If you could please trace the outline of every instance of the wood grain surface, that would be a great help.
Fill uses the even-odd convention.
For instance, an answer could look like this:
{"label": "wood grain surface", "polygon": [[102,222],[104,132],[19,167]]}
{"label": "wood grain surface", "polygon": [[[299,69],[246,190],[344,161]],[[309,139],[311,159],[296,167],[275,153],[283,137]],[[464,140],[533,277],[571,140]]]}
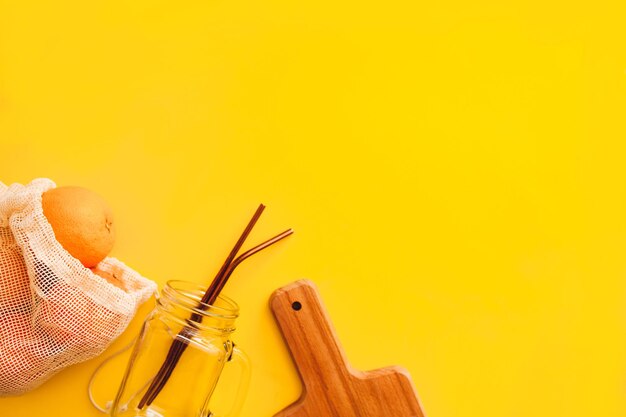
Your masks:
{"label": "wood grain surface", "polygon": [[279,417],[424,417],[423,413],[409,374],[405,369],[398,367],[391,367],[365,372],[353,369],[349,364],[322,303],[317,288],[310,280],[300,280],[275,291],[270,300],[270,305],[279,327],[288,346],[303,383],[302,395],[297,401],[275,415]]}

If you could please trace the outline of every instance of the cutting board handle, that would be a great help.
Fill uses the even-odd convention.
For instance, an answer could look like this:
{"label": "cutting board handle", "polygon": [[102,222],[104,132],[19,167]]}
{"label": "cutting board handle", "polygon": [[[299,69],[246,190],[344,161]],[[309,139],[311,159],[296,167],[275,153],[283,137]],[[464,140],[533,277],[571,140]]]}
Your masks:
{"label": "cutting board handle", "polygon": [[322,304],[320,295],[315,285],[310,280],[300,280],[274,291],[270,299],[270,305],[278,324],[290,350],[298,371],[307,390],[318,389],[318,386],[310,386],[312,382],[322,381],[328,383],[338,378],[349,378],[349,366],[344,352],[340,345],[329,318]]}
{"label": "cutting board handle", "polygon": [[401,367],[391,367],[363,372],[350,367],[322,303],[316,287],[311,281],[301,280],[274,291],[270,299],[270,306],[300,374],[304,387],[299,399],[273,416],[276,417],[424,417],[415,390],[408,372]]}

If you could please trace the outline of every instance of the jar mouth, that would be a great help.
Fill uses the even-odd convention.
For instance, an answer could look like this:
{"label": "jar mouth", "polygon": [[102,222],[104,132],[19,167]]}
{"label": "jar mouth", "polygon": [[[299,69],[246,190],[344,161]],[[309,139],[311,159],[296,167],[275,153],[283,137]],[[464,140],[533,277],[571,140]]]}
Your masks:
{"label": "jar mouth", "polygon": [[234,300],[224,295],[220,294],[217,298],[216,302],[212,304],[202,302],[202,298],[207,290],[205,286],[191,282],[180,280],[168,280],[161,294],[171,299],[174,298],[177,303],[203,316],[210,316],[222,319],[236,319],[239,315],[239,306]]}

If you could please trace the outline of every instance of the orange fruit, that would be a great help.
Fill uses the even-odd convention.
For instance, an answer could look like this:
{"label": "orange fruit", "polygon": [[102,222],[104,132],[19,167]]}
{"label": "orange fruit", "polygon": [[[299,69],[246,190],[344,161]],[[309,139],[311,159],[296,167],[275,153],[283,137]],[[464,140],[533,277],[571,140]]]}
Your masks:
{"label": "orange fruit", "polygon": [[103,278],[109,282],[110,283],[124,290],[126,290],[125,284],[124,283],[118,275],[118,273],[114,272],[111,273],[93,268],[91,268],[91,271],[95,274]]}
{"label": "orange fruit", "polygon": [[35,320],[39,323],[42,329],[58,344],[68,349],[76,349],[80,351],[86,349],[100,349],[120,334],[126,324],[124,315],[114,311],[94,301],[81,290],[58,282],[50,290],[46,296],[41,302],[35,316]]}
{"label": "orange fruit", "polygon": [[27,389],[32,389],[37,379],[50,372],[53,358],[50,351],[47,338],[37,333],[31,322],[30,314],[13,313],[0,315],[0,394],[5,395],[16,395],[24,393]]}
{"label": "orange fruit", "polygon": [[21,312],[28,311],[32,306],[33,302],[29,278],[25,262],[19,250],[15,247],[8,247],[4,249],[0,248],[0,312]]}
{"label": "orange fruit", "polygon": [[109,254],[113,247],[115,239],[115,230],[112,211],[104,199],[94,192],[86,188],[71,186],[65,186],[51,189],[43,193],[42,198],[43,213],[52,227],[56,239],[62,246],[66,250],[86,267],[90,268],[95,266]]}

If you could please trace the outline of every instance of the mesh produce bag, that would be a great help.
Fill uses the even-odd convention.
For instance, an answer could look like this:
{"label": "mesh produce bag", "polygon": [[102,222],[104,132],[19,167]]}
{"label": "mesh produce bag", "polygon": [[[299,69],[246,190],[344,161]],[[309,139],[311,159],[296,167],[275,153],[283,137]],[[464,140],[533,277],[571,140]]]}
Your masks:
{"label": "mesh produce bag", "polygon": [[135,314],[137,307],[157,291],[156,284],[140,275],[115,258],[105,258],[95,269],[116,275],[123,285],[124,289],[114,285],[85,267],[65,250],[56,239],[52,228],[43,214],[41,194],[56,185],[48,179],[37,179],[27,185],[15,184],[7,186],[0,181],[0,396],[21,394],[34,389],[63,368],[94,357],[104,351],[109,344],[123,332]]}

